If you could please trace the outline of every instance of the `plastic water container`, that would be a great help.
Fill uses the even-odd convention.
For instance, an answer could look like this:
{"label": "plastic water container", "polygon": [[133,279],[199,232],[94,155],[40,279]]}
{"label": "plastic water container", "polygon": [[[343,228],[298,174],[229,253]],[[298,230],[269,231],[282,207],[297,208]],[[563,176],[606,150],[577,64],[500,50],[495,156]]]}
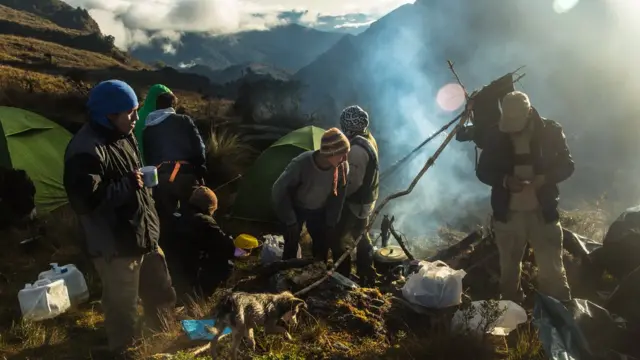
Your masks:
{"label": "plastic water container", "polygon": [[75,265],[71,264],[59,266],[56,262],[51,264],[52,269],[40,273],[38,277],[39,280],[44,279],[50,279],[52,282],[60,279],[64,280],[68,291],[72,306],[76,306],[89,300],[89,291],[83,274],[77,269]]}
{"label": "plastic water container", "polygon": [[48,279],[41,279],[32,284],[26,284],[24,289],[20,290],[18,294],[18,299],[24,320],[37,321],[53,318],[67,311],[71,307],[68,291],[64,280],[52,281]]}

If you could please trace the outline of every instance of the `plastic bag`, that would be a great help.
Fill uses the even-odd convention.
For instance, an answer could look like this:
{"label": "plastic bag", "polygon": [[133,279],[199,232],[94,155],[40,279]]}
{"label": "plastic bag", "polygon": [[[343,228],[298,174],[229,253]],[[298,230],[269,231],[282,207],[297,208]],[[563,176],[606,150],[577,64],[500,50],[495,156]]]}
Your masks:
{"label": "plastic bag", "polygon": [[[267,265],[274,262],[282,259],[283,253],[284,243],[284,239],[282,236],[270,235],[264,235],[264,243],[261,252],[260,258],[263,265]],[[298,249],[297,258],[302,258],[301,249],[299,245]]]}
{"label": "plastic bag", "polygon": [[53,318],[67,311],[71,305],[67,287],[64,280],[60,279],[52,282],[50,279],[45,278],[37,281],[33,284],[26,284],[24,288],[18,294],[20,306],[24,319],[32,321],[39,321]]}
{"label": "plastic bag", "polygon": [[432,262],[424,261],[420,262],[421,267],[417,273],[411,274],[402,289],[403,295],[409,302],[429,308],[444,308],[460,304],[463,291],[462,280],[467,273],[462,270],[456,270],[451,268],[445,263],[441,261]]}
{"label": "plastic bag", "polygon": [[[499,308],[504,312],[494,323],[489,325],[487,333],[498,336],[506,336],[519,325],[527,321],[527,315],[525,310],[521,306],[511,301],[499,300]],[[465,314],[463,310],[458,310],[454,315],[451,323],[452,329],[461,330],[468,330],[478,332],[484,329],[487,322],[481,313],[482,305],[487,301],[472,301],[471,306],[475,307],[474,317],[467,322],[463,319]]]}

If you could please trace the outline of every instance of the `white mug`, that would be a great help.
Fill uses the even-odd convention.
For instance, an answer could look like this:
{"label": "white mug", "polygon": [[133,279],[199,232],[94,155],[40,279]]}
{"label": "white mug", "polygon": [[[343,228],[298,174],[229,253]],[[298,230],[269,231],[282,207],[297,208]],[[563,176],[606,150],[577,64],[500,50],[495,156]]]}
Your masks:
{"label": "white mug", "polygon": [[157,168],[154,166],[146,166],[142,168],[141,167],[140,171],[142,174],[143,182],[145,187],[150,187],[148,188],[154,187],[158,185],[158,177]]}

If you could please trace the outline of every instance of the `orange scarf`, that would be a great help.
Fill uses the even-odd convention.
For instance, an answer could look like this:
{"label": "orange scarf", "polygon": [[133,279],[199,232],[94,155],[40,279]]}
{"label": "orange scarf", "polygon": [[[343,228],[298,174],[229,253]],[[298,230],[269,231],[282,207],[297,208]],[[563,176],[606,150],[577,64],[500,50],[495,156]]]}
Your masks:
{"label": "orange scarf", "polygon": [[346,171],[346,167],[344,163],[344,162],[339,165],[339,166],[335,168],[334,172],[333,181],[333,192],[334,196],[338,196],[338,190],[337,192],[338,187],[339,169],[340,168],[342,169],[343,181],[343,186],[346,186],[346,175],[347,177]]}

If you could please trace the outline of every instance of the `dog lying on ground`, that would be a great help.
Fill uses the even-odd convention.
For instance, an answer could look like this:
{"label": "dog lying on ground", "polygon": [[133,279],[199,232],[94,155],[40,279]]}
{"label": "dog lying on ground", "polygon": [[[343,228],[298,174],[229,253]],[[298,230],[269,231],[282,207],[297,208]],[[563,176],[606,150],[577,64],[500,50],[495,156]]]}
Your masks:
{"label": "dog lying on ground", "polygon": [[291,336],[285,328],[277,325],[278,320],[282,319],[286,322],[293,325],[297,324],[296,316],[301,308],[307,309],[305,301],[297,298],[289,291],[278,294],[268,294],[264,293],[254,294],[239,292],[230,292],[224,295],[214,310],[212,315],[216,321],[214,327],[208,327],[207,330],[214,335],[210,347],[211,354],[214,359],[217,353],[217,344],[225,327],[230,326],[232,330],[232,359],[237,359],[238,349],[243,338],[247,339],[251,347],[255,352],[254,328],[259,325],[263,325],[266,333],[283,334],[291,341]]}

